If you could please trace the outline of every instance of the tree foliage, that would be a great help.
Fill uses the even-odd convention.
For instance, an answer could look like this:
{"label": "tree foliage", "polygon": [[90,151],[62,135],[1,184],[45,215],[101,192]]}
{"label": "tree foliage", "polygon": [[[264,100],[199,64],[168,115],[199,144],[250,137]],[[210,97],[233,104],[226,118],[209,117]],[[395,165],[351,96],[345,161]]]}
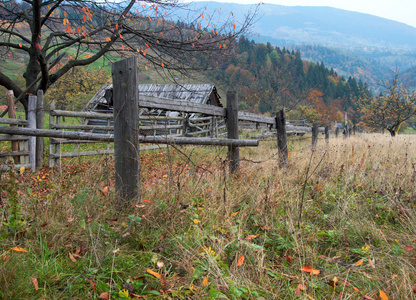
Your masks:
{"label": "tree foliage", "polygon": [[385,129],[389,131],[392,136],[395,136],[403,122],[409,119],[416,114],[416,92],[407,88],[405,84],[400,83],[398,79],[398,73],[394,72],[392,77],[381,84],[385,91],[377,97],[365,97],[360,99],[361,123],[368,128],[376,130],[379,129],[383,130]]}
{"label": "tree foliage", "polygon": [[[346,79],[336,73],[333,69],[327,69],[323,63],[315,63],[301,60],[301,52],[273,46],[269,43],[265,44],[257,44],[243,36],[239,39],[238,46],[230,51],[234,54],[218,61],[214,69],[210,71],[210,77],[215,79],[218,85],[223,88],[236,87],[239,92],[240,108],[254,112],[267,113],[274,113],[285,106],[290,118],[304,118],[310,121],[318,121],[326,124],[335,120],[340,121],[346,111],[357,111],[357,100],[366,95],[371,95],[367,85],[360,80],[350,77]],[[319,98],[316,93],[320,93]],[[359,121],[354,119],[354,123]]]}
{"label": "tree foliage", "polygon": [[[230,47],[230,43],[247,30],[255,14],[249,14],[242,24],[236,24],[231,18],[222,23],[217,23],[215,18],[220,13],[203,10],[196,14],[189,12],[188,26],[183,26],[173,21],[176,9],[186,9],[185,5],[180,5],[174,0],[163,0],[139,1],[132,0],[109,2],[86,1],[78,0],[27,0],[21,1],[13,0],[0,3],[0,51],[4,57],[11,56],[17,53],[24,55],[27,61],[24,72],[26,91],[15,83],[10,76],[0,71],[0,85],[12,90],[17,97],[25,93],[35,93],[39,89],[46,91],[71,69],[92,64],[102,57],[113,55],[110,59],[115,59],[119,56],[140,55],[140,61],[148,67],[152,66],[161,68],[168,74],[173,71],[185,72],[196,67],[193,63],[196,57],[202,56],[206,59]],[[27,99],[20,97],[23,105],[27,110]]]}

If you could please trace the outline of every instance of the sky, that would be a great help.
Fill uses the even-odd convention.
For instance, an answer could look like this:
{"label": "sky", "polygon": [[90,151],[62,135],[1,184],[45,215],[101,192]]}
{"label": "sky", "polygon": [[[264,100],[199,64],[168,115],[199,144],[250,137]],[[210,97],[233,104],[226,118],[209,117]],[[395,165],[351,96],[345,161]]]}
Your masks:
{"label": "sky", "polygon": [[[290,6],[328,6],[353,11],[370,14],[404,23],[412,26],[416,28],[416,0],[263,0],[262,2]],[[233,2],[243,4],[249,4],[261,2],[260,0],[212,0],[219,2]]]}

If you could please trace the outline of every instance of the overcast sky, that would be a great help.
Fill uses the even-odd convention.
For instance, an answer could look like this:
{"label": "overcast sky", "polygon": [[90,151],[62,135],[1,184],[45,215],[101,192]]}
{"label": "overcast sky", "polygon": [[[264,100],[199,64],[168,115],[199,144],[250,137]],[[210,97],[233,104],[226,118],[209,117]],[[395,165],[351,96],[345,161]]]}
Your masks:
{"label": "overcast sky", "polygon": [[[401,22],[416,27],[416,0],[340,0],[267,0],[263,3],[269,3],[290,6],[294,6],[298,5],[305,6],[328,6],[348,10],[370,14]],[[219,2],[232,2],[244,4],[258,3],[261,1],[251,0],[212,0]]]}

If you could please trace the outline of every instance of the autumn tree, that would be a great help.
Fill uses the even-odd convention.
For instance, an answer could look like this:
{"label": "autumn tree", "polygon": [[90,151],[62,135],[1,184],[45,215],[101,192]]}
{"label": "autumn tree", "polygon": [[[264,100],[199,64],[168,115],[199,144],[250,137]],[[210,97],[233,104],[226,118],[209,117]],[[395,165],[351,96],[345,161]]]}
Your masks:
{"label": "autumn tree", "polygon": [[361,123],[366,127],[377,130],[377,129],[388,130],[391,136],[395,136],[404,122],[416,114],[416,93],[407,88],[405,84],[399,82],[398,77],[398,73],[394,72],[392,77],[381,84],[384,90],[378,97],[366,97],[360,99],[359,104],[362,116],[361,119]]}
{"label": "autumn tree", "polygon": [[145,67],[156,66],[162,69],[166,75],[176,71],[184,73],[195,68],[194,62],[197,57],[209,58],[229,48],[233,41],[247,30],[255,14],[250,12],[241,24],[237,24],[229,18],[214,19],[220,12],[208,12],[205,7],[193,17],[190,11],[187,26],[174,20],[178,9],[186,9],[185,5],[180,4],[175,0],[158,0],[144,1],[128,0],[122,1],[44,0],[0,1],[0,52],[4,59],[14,55],[23,55],[27,61],[23,74],[25,86],[21,87],[4,72],[0,72],[0,85],[14,92],[27,111],[27,99],[25,95],[29,93],[34,94],[40,89],[46,91],[63,76],[73,68],[89,65],[103,57],[113,55],[114,59],[120,56],[139,55],[140,60]]}
{"label": "autumn tree", "polygon": [[110,73],[102,68],[76,67],[71,70],[64,75],[54,84],[50,87],[48,92],[45,97],[47,103],[54,101],[57,109],[81,110],[85,105],[103,85],[111,82],[111,77]]}

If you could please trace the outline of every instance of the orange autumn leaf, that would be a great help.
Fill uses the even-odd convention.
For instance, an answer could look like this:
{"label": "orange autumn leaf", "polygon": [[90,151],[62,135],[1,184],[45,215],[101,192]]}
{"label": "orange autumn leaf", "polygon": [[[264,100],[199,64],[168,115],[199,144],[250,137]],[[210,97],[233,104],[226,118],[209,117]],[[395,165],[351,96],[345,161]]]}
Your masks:
{"label": "orange autumn leaf", "polygon": [[161,61],[161,66],[164,67],[164,63],[162,62]]}
{"label": "orange autumn leaf", "polygon": [[77,262],[77,261],[73,255],[69,252],[68,253],[69,257],[71,261],[76,262]]}
{"label": "orange autumn leaf", "polygon": [[354,266],[358,267],[359,266],[363,263],[363,259],[361,259],[355,263]]}
{"label": "orange autumn leaf", "polygon": [[12,248],[8,251],[13,251],[27,253],[29,252],[27,250],[20,247],[21,246],[17,246]]}
{"label": "orange autumn leaf", "polygon": [[237,267],[241,266],[243,263],[245,258],[244,255],[241,255],[238,259],[237,263]]}
{"label": "orange autumn leaf", "polygon": [[36,292],[38,289],[38,282],[36,278],[30,278],[32,282],[34,285]]}
{"label": "orange autumn leaf", "polygon": [[161,279],[162,275],[157,272],[154,271],[150,269],[145,270],[148,272],[146,273],[148,273],[159,279]]}
{"label": "orange autumn leaf", "polygon": [[254,239],[258,237],[258,235],[249,235],[245,237],[245,240],[250,240]]}
{"label": "orange autumn leaf", "polygon": [[202,284],[203,282],[203,286],[206,287],[208,284],[209,277],[208,274],[204,277]]}
{"label": "orange autumn leaf", "polygon": [[237,214],[238,216],[239,211],[238,211],[234,213],[230,216],[235,217]]}
{"label": "orange autumn leaf", "polygon": [[[148,199],[144,199],[141,201],[149,203],[153,203],[153,201]],[[146,68],[147,70],[147,67]]]}
{"label": "orange autumn leaf", "polygon": [[388,300],[389,299],[385,292],[381,290],[379,290],[379,293],[381,300]]}
{"label": "orange autumn leaf", "polygon": [[107,40],[105,41],[111,41],[111,38],[109,37],[104,38]]}
{"label": "orange autumn leaf", "polygon": [[22,44],[20,43],[19,42],[19,47],[22,48]]}
{"label": "orange autumn leaf", "polygon": [[110,299],[110,293],[108,292],[104,292],[100,294],[99,299],[104,300]]}
{"label": "orange autumn leaf", "polygon": [[109,190],[108,186],[105,186],[101,191],[100,189],[100,193],[104,196],[106,196],[108,194]]}
{"label": "orange autumn leaf", "polygon": [[300,269],[300,270],[305,272],[310,273],[313,275],[317,275],[320,274],[320,270],[312,268],[313,267],[307,266],[305,266]]}

